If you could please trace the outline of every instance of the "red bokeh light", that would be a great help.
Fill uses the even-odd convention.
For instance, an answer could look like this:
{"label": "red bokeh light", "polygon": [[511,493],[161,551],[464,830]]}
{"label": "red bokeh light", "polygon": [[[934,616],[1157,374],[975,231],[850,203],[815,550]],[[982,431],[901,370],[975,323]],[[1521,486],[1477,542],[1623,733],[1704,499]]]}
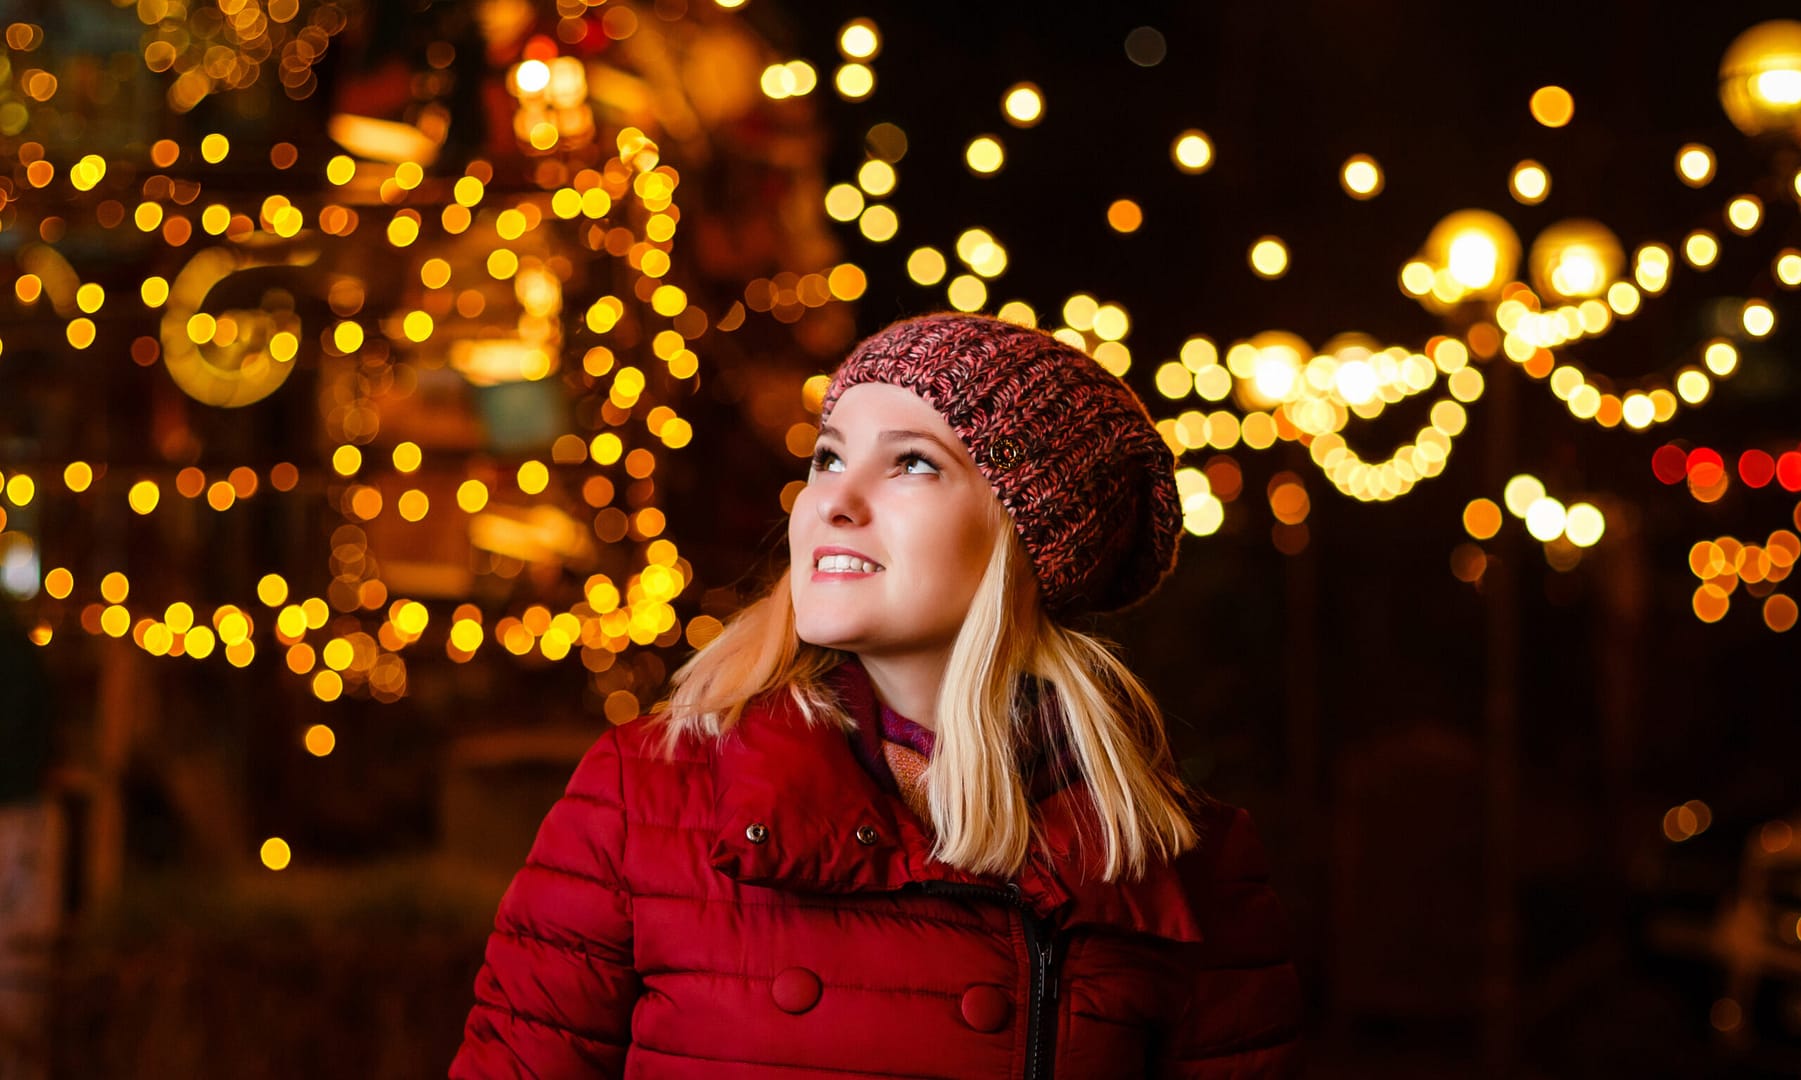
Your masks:
{"label": "red bokeh light", "polygon": [[1718,452],[1703,446],[1692,451],[1686,457],[1686,470],[1691,487],[1709,488],[1717,484],[1724,474],[1725,468],[1723,459]]}
{"label": "red bokeh light", "polygon": [[1681,482],[1685,477],[1687,470],[1687,453],[1675,444],[1671,443],[1658,448],[1652,456],[1652,469],[1658,480],[1667,485],[1673,485]]}
{"label": "red bokeh light", "polygon": [[1761,488],[1769,484],[1775,475],[1776,469],[1775,460],[1764,450],[1753,449],[1744,451],[1739,458],[1738,467],[1739,477],[1752,488]]}
{"label": "red bokeh light", "polygon": [[1776,461],[1776,478],[1784,489],[1791,492],[1801,491],[1801,452],[1790,451],[1781,455]]}

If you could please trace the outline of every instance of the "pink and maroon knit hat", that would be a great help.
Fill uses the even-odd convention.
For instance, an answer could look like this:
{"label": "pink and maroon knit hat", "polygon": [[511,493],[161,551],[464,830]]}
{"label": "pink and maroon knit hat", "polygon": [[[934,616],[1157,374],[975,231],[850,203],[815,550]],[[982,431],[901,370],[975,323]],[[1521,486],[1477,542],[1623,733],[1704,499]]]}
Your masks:
{"label": "pink and maroon knit hat", "polygon": [[1151,594],[1174,568],[1182,519],[1174,474],[1174,457],[1135,392],[1088,356],[1045,332],[985,316],[946,313],[900,320],[865,340],[838,367],[822,401],[822,424],[846,388],[875,381],[909,389],[931,404],[957,434],[1007,510],[1032,561],[1045,608],[1055,617],[1122,610]]}

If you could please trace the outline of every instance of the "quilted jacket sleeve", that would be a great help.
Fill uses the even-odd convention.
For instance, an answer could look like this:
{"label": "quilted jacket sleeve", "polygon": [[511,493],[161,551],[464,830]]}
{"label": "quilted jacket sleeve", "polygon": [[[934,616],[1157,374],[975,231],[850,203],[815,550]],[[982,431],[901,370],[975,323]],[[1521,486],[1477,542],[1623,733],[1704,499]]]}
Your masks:
{"label": "quilted jacket sleeve", "polygon": [[1175,1025],[1165,1032],[1149,1075],[1184,1080],[1250,1080],[1299,1074],[1297,1041],[1301,1007],[1299,984],[1288,950],[1286,917],[1270,884],[1262,848],[1247,811],[1223,806],[1208,820],[1198,859],[1190,870],[1204,940],[1196,946],[1186,974],[1188,1000]]}
{"label": "quilted jacket sleeve", "polygon": [[532,1078],[536,1080],[622,1076],[630,1034],[630,1020],[641,987],[633,963],[632,900],[620,871],[626,826],[622,796],[625,761],[614,730],[602,736],[579,763],[563,796],[545,816],[527,859],[502,897],[474,989],[475,1004],[466,1021],[463,1042],[449,1070],[450,1078]]}

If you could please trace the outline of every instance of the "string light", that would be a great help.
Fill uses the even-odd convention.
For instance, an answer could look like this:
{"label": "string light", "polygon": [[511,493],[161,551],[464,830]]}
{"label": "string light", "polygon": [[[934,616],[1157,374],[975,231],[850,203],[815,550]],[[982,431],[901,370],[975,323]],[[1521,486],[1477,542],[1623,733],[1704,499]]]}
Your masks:
{"label": "string light", "polygon": [[1177,136],[1172,145],[1171,154],[1178,168],[1187,173],[1201,173],[1210,169],[1213,159],[1213,148],[1211,140],[1205,133],[1191,128]]}
{"label": "string light", "polygon": [[[153,655],[246,665],[271,652],[323,702],[356,693],[391,702],[406,692],[406,667],[400,653],[436,625],[418,602],[389,596],[385,582],[369,573],[368,540],[353,523],[332,537],[332,584],[326,595],[289,601],[287,580],[275,572],[262,575],[256,593],[271,617],[252,616],[252,607],[176,600],[155,608],[127,607],[129,584],[121,572],[83,576],[53,565],[44,576],[45,593],[68,607],[91,634],[128,638]],[[389,505],[400,520],[423,521],[433,501],[424,489],[382,486],[424,467],[425,453],[405,439],[384,453],[395,469],[389,474],[366,452],[378,418],[355,399],[326,418],[335,441],[329,464],[307,471],[283,462],[263,474],[247,467],[122,473],[103,462],[38,463],[30,472],[59,476],[70,494],[123,497],[138,515],[165,512],[172,499],[202,500],[217,510],[231,509],[261,491],[341,498],[347,523],[380,513]],[[693,574],[668,541],[652,538],[663,529],[660,510],[643,506],[622,530],[645,544],[645,566],[616,583],[590,579],[589,600],[613,592],[603,611],[582,602],[550,613],[547,631],[528,630],[545,659],[574,658],[600,672],[625,648],[680,640],[681,629],[670,606]],[[614,219],[611,235],[625,234],[627,199],[639,245],[622,254],[651,281],[666,272],[676,174],[659,163],[656,145],[633,128],[620,132],[619,157],[557,189],[550,201],[558,220]],[[250,328],[242,316],[181,307],[207,290],[179,275],[147,277],[137,291],[146,309],[171,308],[196,371],[205,371],[203,349],[230,347],[256,329],[268,342],[267,361],[252,353],[236,375],[221,368],[182,388],[212,404],[235,404],[231,382],[255,375],[258,365],[291,365],[302,329],[266,312],[274,326]],[[402,348],[432,339],[452,304],[395,313],[392,330],[361,309],[362,287],[352,278],[334,284],[330,304],[338,319],[326,326],[326,356],[360,356],[372,369]],[[678,288],[664,284],[643,295],[647,309],[678,328],[657,334],[655,354],[679,378],[693,373],[694,355],[684,344],[707,324]],[[535,256],[498,248],[486,262],[493,277],[510,283],[526,316],[553,327],[561,296]],[[279,195],[240,213],[214,202],[200,216],[207,233],[240,239],[258,228],[285,239],[314,217]],[[452,364],[475,382],[543,378],[555,336],[541,336],[506,368],[478,355],[451,355]],[[569,64],[550,59],[521,63],[510,76],[524,117],[564,90]],[[447,233],[466,231],[493,172],[479,161],[453,186],[454,200],[442,213]],[[807,302],[856,299],[867,281],[855,265],[841,264],[799,281]],[[452,660],[465,661],[480,647],[481,612],[465,603],[444,638]],[[419,162],[402,159],[381,179],[383,200],[393,204],[427,189]],[[423,244],[428,217],[405,205],[382,220],[387,241],[402,248]],[[137,224],[179,246],[156,183],[190,184],[155,177],[137,213]],[[494,231],[501,242],[523,239],[541,224],[538,206],[527,202],[501,209]],[[657,406],[643,423],[664,447],[685,446],[690,426],[666,406]],[[537,118],[519,128],[523,143],[544,151],[581,132]],[[456,507],[482,525],[490,500],[486,483],[470,476],[457,488]],[[328,236],[349,235],[359,211],[330,204],[318,211],[319,228]],[[428,290],[446,289],[457,272],[448,259],[423,259],[417,281]],[[100,196],[109,182],[103,160],[77,162],[76,188]],[[325,170],[334,186],[350,185],[369,165],[347,154],[332,158]],[[99,284],[74,286],[75,309],[84,315],[113,310]],[[13,506],[28,505],[38,493],[32,474],[15,469],[5,490]],[[224,164],[236,149],[220,134],[203,140],[195,165]],[[614,459],[640,480],[655,470],[650,450],[635,449]],[[375,612],[368,629],[346,633],[331,612]],[[151,151],[160,168],[184,158],[178,145],[163,139]],[[791,94],[807,93],[810,65],[788,64]],[[311,753],[330,753],[332,734],[322,725],[307,734]],[[608,716],[637,709],[631,693],[608,693]],[[177,357],[166,340],[160,350],[131,350],[142,365],[166,353],[173,375]],[[298,159],[290,143],[270,151],[276,169],[290,168]],[[27,273],[14,286],[21,298],[40,296],[40,278]],[[71,321],[70,345],[86,345],[86,318]],[[613,398],[634,400],[644,387],[620,393],[621,368],[614,370]],[[58,639],[47,621],[32,638],[45,646]],[[589,503],[612,515],[611,495],[593,494]],[[873,168],[861,178],[873,193],[884,181]],[[583,369],[607,373],[591,351]],[[574,461],[587,461],[583,439],[569,435],[579,450]],[[630,418],[623,412],[604,421],[618,427]],[[219,267],[213,280],[246,266]],[[465,313],[467,296],[458,296],[453,309]]]}
{"label": "string light", "polygon": [[1535,161],[1527,160],[1516,164],[1510,175],[1509,189],[1516,201],[1526,205],[1535,205],[1544,201],[1550,190],[1550,176],[1545,167]]}
{"label": "string light", "polygon": [[1287,247],[1278,237],[1266,236],[1253,243],[1248,256],[1251,267],[1257,276],[1266,279],[1276,279],[1284,275],[1288,269],[1289,259]]}
{"label": "string light", "polygon": [[965,148],[964,156],[966,163],[971,171],[979,175],[991,175],[999,171],[1004,162],[1004,150],[997,137],[985,135],[971,140]]}
{"label": "string light", "polygon": [[1374,158],[1366,154],[1357,154],[1347,159],[1340,168],[1340,183],[1347,194],[1357,200],[1368,200],[1380,194],[1385,182],[1381,168]]}
{"label": "string light", "polygon": [[1022,82],[1014,85],[1005,92],[1002,99],[1002,109],[1009,123],[1016,127],[1027,128],[1035,126],[1044,118],[1044,95],[1037,85],[1029,82]]}
{"label": "string light", "polygon": [[1547,128],[1558,128],[1567,125],[1574,116],[1574,103],[1572,95],[1564,88],[1551,85],[1539,88],[1531,96],[1529,106],[1534,119]]}
{"label": "string light", "polygon": [[1711,149],[1703,144],[1689,143],[1679,149],[1676,156],[1676,168],[1679,178],[1688,186],[1697,188],[1705,186],[1713,177],[1716,166],[1716,159]]}
{"label": "string light", "polygon": [[[1192,392],[1214,406],[1158,421],[1173,448],[1223,450],[1297,440],[1338,490],[1358,498],[1392,499],[1440,471],[1485,383],[1469,352],[1505,357],[1548,385],[1577,417],[1641,430],[1710,399],[1713,384],[1738,368],[1730,342],[1710,341],[1676,373],[1617,390],[1573,363],[1560,363],[1558,349],[1606,332],[1668,286],[1671,249],[1641,245],[1627,269],[1605,246],[1565,243],[1530,285],[1514,281],[1504,242],[1467,232],[1437,260],[1412,259],[1400,273],[1405,292],[1441,309],[1475,300],[1486,307],[1461,338],[1435,338],[1419,352],[1347,339],[1318,352],[1276,338],[1234,343],[1222,358],[1209,342],[1155,368],[1158,392],[1173,402]],[[544,211],[530,201],[483,211],[493,173],[484,163],[453,183],[449,202],[428,215],[404,204],[430,187],[418,156],[384,161],[368,129],[349,129],[323,172],[336,189],[369,186],[389,208],[358,204],[393,249],[423,245],[438,222],[452,236],[493,227],[496,244],[478,264],[525,308],[518,349],[453,348],[451,364],[477,385],[548,379],[562,353],[555,276],[523,241],[546,220],[587,227],[649,285],[636,295],[660,319],[704,318],[675,285],[657,284],[669,271],[679,177],[645,133],[626,128],[606,166],[549,181]],[[277,646],[320,699],[405,685],[399,653],[433,629],[453,660],[468,659],[486,640],[479,610],[436,620],[418,601],[392,596],[373,574],[334,572],[334,593],[318,606],[374,613],[373,632],[338,633],[307,617],[297,633],[224,604],[204,621],[191,603],[137,612],[65,567],[52,567],[41,581],[46,595],[73,603],[96,587],[91,634],[126,635],[156,655],[245,657]],[[285,324],[271,311],[257,327],[197,307],[195,287],[180,277],[147,277],[136,290],[146,309],[167,308],[183,332],[176,338],[199,400],[232,405],[245,386],[272,392],[310,334],[332,360],[438,341],[452,312],[485,301],[472,289],[393,314],[360,311],[362,296],[332,298],[334,320],[325,328]],[[514,655],[556,660],[627,639],[641,645],[679,634],[667,605],[688,577],[671,544],[667,563],[652,561],[622,589],[609,581],[559,611],[543,604],[493,623],[493,640]],[[328,468],[308,469],[268,489],[333,495],[350,530],[387,513],[414,524],[434,515],[427,488],[398,480],[422,468],[421,448],[405,441],[387,451],[393,473],[364,451],[378,435],[380,413],[364,398],[341,405],[329,423],[335,446]],[[104,462],[36,463],[1,488],[16,508],[40,494],[30,475],[62,477],[68,494],[118,495],[139,515],[156,514],[166,492],[225,511],[254,497],[231,476],[110,475]],[[507,75],[521,151],[545,161],[595,134],[556,103],[583,75],[579,62],[551,54],[524,57]],[[825,211],[878,245],[898,235],[900,217],[890,205],[906,137],[889,123],[869,129],[869,156],[854,178],[827,191]],[[911,248],[907,275],[962,310],[981,310],[1008,263],[1005,248],[985,230],[967,230],[956,244],[960,273],[933,247]],[[312,225],[328,237],[353,233],[358,211],[346,206],[298,207],[277,196],[255,206],[209,205],[196,216],[208,236],[291,238]],[[753,281],[717,328],[748,310],[777,318],[862,294],[864,273],[850,264]],[[1120,375],[1133,363],[1126,307],[1078,294],[1063,305],[1057,333]],[[617,466],[639,481],[654,472],[654,456],[604,431],[519,468],[512,480],[522,494],[544,495],[565,464]],[[1343,427],[1442,383],[1425,428],[1384,461],[1364,461],[1343,440]],[[1605,523],[1590,503],[1562,504],[1541,492],[1519,515],[1533,536],[1581,549],[1601,539]],[[594,404],[625,422],[648,387],[641,368],[597,345],[571,374],[597,381]],[[847,100],[869,96],[882,39],[873,22],[859,18],[840,29],[833,86]],[[1208,470],[1185,469],[1184,524],[1199,536],[1218,530],[1226,502]],[[224,134],[208,133],[193,151],[160,140],[151,157],[163,169],[186,157],[200,174],[243,156]],[[773,102],[810,94],[819,79],[813,64],[798,58],[764,68],[758,87]],[[594,501],[596,535],[656,535],[661,511],[610,507],[611,493]],[[134,227],[179,247],[169,230],[193,226],[165,195],[147,195],[130,211]],[[1267,492],[1278,525],[1304,529],[1310,497],[1293,474]],[[1019,82],[1001,96],[1002,117],[1019,129],[1041,122],[1045,100],[1037,85]],[[1360,153],[1341,164],[1339,183],[1353,199],[1379,195],[1387,179],[1374,159]],[[1198,174],[1211,168],[1215,148],[1204,132],[1185,131],[1170,146],[1177,169]],[[1546,128],[1570,124],[1575,105],[1568,91],[1549,85],[1531,95],[1531,115]],[[1551,177],[1541,164],[1523,160],[1508,178],[1513,198],[1530,206],[1547,198]],[[270,343],[236,377],[205,371],[208,353],[254,339]],[[500,486],[467,475],[452,500],[475,529]],[[663,330],[653,356],[673,374],[696,371],[688,332]],[[605,336],[627,319],[626,301],[608,295],[583,304],[585,331]],[[1254,274],[1272,280],[1288,272],[1288,245],[1267,235],[1246,253]],[[965,144],[964,163],[979,176],[995,175],[1006,162],[1000,138],[982,134]],[[1692,143],[1677,154],[1678,177],[1695,188],[1711,181],[1717,164],[1710,149]],[[1719,237],[1697,229],[1677,246],[1688,265],[1703,270],[1719,260]],[[67,168],[75,191],[106,193],[107,162],[90,154]],[[1741,195],[1723,209],[1731,233],[1750,236],[1764,220],[1760,201]],[[1752,339],[1772,333],[1776,314],[1765,300],[1743,302],[1737,328]],[[426,290],[444,290],[469,269],[432,256],[417,274]],[[115,312],[121,301],[90,282],[73,291],[81,316]],[[1147,66],[1163,59],[1162,35],[1140,27],[1127,46],[1133,61]],[[1107,222],[1121,234],[1144,227],[1139,204],[1122,198],[1108,206]],[[688,425],[671,411],[650,429],[668,448],[685,444]],[[267,574],[257,588],[265,607],[288,610],[286,581]],[[1801,283],[1801,256],[1785,251],[1771,265],[1784,288]],[[366,537],[333,544],[334,564],[368,563]],[[198,71],[192,61],[147,47],[151,70]],[[73,317],[64,329],[71,348],[95,341],[94,320]],[[283,64],[282,83],[291,93],[312,93],[311,71]],[[15,295],[29,304],[44,294],[43,278],[30,272],[15,281]],[[41,159],[23,163],[31,185],[50,184],[57,167]],[[1036,326],[1031,306],[1011,300],[1001,314]],[[297,151],[271,151],[277,169],[295,167]],[[629,36],[632,28],[608,15],[608,35]],[[210,70],[204,94],[231,88]]]}

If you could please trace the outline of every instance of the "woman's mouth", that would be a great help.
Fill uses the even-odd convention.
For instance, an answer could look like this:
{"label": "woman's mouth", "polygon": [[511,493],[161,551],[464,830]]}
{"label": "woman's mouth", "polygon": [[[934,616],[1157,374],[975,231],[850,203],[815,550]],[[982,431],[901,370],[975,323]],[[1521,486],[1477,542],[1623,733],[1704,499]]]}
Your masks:
{"label": "woman's mouth", "polygon": [[823,556],[816,562],[813,580],[829,578],[861,578],[870,576],[884,569],[877,564],[851,555],[833,554]]}

